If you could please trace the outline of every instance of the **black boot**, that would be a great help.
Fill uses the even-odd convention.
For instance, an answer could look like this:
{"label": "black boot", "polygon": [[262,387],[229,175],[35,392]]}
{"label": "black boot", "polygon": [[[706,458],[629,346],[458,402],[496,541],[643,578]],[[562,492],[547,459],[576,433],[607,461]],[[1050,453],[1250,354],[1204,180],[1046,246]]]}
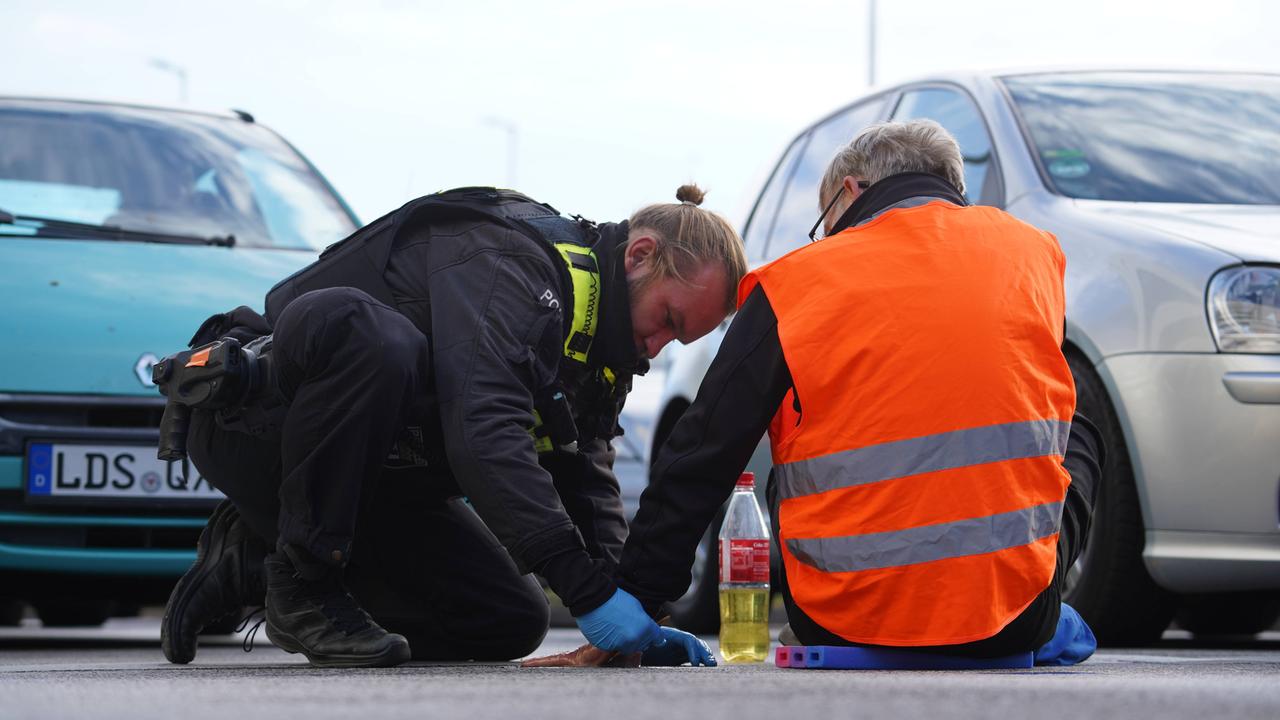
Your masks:
{"label": "black boot", "polygon": [[292,546],[286,546],[267,556],[265,563],[267,582],[266,623],[268,639],[287,652],[304,654],[312,665],[328,667],[391,667],[408,661],[411,655],[409,643],[403,636],[386,632],[360,607],[343,585],[341,569],[320,564]]}
{"label": "black boot", "polygon": [[168,600],[161,626],[162,652],[171,663],[188,664],[196,655],[198,632],[216,622],[239,613],[244,606],[264,604],[266,586],[262,562],[268,551],[268,545],[250,531],[231,502],[223,500],[214,511],[198,540],[196,561],[177,583]]}

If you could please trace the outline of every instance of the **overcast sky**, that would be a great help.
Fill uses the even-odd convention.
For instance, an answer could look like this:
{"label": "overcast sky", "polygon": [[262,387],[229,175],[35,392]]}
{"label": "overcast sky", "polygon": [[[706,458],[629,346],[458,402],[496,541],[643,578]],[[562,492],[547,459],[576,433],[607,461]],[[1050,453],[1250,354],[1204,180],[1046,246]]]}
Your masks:
{"label": "overcast sky", "polygon": [[[867,91],[867,2],[750,1],[540,2],[467,2],[244,0],[189,2],[0,0],[0,95],[37,95],[182,105],[177,75],[154,67],[156,59],[186,69],[189,107],[202,110],[245,109],[292,141],[320,168],[366,222],[418,195],[466,184],[509,184],[509,127],[516,128],[515,186],[563,210],[602,220],[620,220],[643,203],[672,200],[676,186],[693,179],[710,191],[706,204],[739,222],[747,198],[785,143],[808,122]],[[1222,0],[1216,2],[1080,0],[1070,2],[879,0],[877,79],[882,85],[941,70],[1064,64],[1280,69],[1280,3]]]}

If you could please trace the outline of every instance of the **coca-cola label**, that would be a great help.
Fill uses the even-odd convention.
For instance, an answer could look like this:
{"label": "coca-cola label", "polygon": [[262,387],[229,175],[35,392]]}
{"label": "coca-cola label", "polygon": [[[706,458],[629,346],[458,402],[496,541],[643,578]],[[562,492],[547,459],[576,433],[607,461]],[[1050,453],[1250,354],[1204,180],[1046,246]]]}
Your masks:
{"label": "coca-cola label", "polygon": [[768,583],[770,578],[769,539],[719,539],[719,569],[720,583]]}

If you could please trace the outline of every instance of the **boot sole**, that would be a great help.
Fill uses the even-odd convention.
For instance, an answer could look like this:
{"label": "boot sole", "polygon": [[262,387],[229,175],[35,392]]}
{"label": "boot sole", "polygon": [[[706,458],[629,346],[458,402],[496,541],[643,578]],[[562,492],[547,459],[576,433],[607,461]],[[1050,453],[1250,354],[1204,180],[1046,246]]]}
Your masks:
{"label": "boot sole", "polygon": [[[208,543],[198,543],[196,559],[191,567],[177,582],[166,604],[161,626],[161,639],[162,651],[167,660],[174,664],[188,664],[194,659],[198,641],[193,637],[189,653],[179,653],[174,640],[185,616],[186,606],[193,591],[207,575],[206,566],[209,559],[209,549],[215,545],[217,539],[211,531]],[[210,529],[217,527],[230,506],[219,505],[216,512],[207,523]]]}
{"label": "boot sole", "polygon": [[407,644],[393,644],[382,652],[374,655],[326,654],[308,652],[305,647],[290,634],[273,629],[268,621],[266,628],[267,637],[274,645],[291,654],[303,654],[311,665],[319,667],[338,668],[381,668],[398,666],[410,660],[411,652]]}

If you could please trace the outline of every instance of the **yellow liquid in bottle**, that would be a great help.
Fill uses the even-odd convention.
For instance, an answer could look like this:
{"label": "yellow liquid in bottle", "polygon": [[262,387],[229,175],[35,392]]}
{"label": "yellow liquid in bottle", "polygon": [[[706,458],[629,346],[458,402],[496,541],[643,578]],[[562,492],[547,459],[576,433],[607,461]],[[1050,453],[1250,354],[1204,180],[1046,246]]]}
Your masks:
{"label": "yellow liquid in bottle", "polygon": [[719,638],[721,655],[726,663],[763,662],[767,657],[770,644],[768,622],[769,606],[769,589],[765,587],[721,589],[719,596],[721,627]]}

